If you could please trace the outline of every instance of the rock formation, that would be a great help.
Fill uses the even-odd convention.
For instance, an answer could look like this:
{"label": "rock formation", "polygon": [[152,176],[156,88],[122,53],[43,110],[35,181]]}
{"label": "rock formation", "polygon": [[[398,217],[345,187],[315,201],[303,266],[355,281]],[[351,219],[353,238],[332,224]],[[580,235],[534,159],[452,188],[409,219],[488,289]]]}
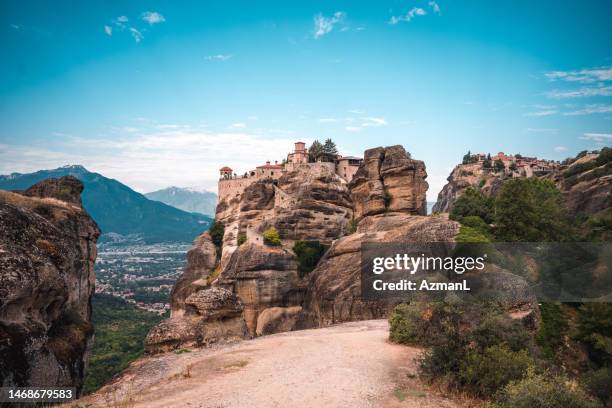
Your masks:
{"label": "rock formation", "polygon": [[[612,176],[609,169],[610,163],[588,166],[597,159],[598,154],[588,154],[571,163],[558,166],[551,172],[540,177],[552,180],[561,191],[565,205],[572,214],[580,213],[595,214],[612,206]],[[433,207],[433,212],[450,212],[455,201],[468,187],[480,188],[484,193],[491,196],[496,194],[505,180],[512,177],[522,177],[526,176],[518,171],[508,175],[508,172],[498,172],[483,169],[482,163],[458,164],[453,170],[447,180],[448,182],[439,193],[437,201]],[[581,166],[588,170],[580,170]]]}
{"label": "rock formation", "polygon": [[[171,296],[171,317],[152,330],[146,341],[146,350],[154,353],[191,344],[201,344],[281,330],[291,330],[296,322],[305,295],[307,280],[299,276],[295,254],[290,250],[296,240],[316,240],[329,244],[344,233],[352,217],[352,204],[346,182],[337,175],[331,163],[302,164],[276,180],[262,179],[248,185],[244,191],[221,200],[217,207],[216,221],[225,226],[222,250],[216,249],[207,232],[198,237],[188,255],[188,264],[185,272],[176,283]],[[195,310],[188,305],[188,298],[212,288],[224,288],[235,295],[243,309],[241,318],[233,314],[209,318],[202,308]],[[263,231],[275,226],[283,244],[279,247],[263,245]],[[238,328],[243,326],[235,320],[241,319],[246,328],[243,334]],[[229,319],[231,324],[217,324]],[[237,244],[241,236],[246,242]]]}
{"label": "rock formation", "polygon": [[95,284],[94,265],[96,254],[96,241],[100,233],[98,227],[81,206],[80,194],[84,186],[74,177],[44,180],[22,193],[0,191],[0,385],[5,386],[76,387],[79,391],[82,387],[88,352],[93,336],[91,321],[91,299]]}
{"label": "rock formation", "polygon": [[364,155],[364,162],[355,175],[350,184],[351,195],[355,210],[355,219],[359,220],[366,216],[380,214],[386,212],[399,212],[416,215],[426,215],[426,192],[429,186],[425,180],[427,176],[424,163],[418,160],[413,160],[401,145],[384,148],[380,147],[367,150]]}

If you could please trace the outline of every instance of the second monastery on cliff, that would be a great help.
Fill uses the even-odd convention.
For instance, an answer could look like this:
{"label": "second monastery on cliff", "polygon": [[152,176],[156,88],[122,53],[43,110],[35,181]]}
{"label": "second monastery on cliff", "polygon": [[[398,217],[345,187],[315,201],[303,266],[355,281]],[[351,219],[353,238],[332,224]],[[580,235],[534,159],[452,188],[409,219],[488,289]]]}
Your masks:
{"label": "second monastery on cliff", "polygon": [[220,201],[224,197],[239,194],[249,185],[254,182],[261,179],[277,179],[287,172],[289,172],[301,165],[318,166],[324,166],[328,167],[347,183],[351,181],[357,170],[363,161],[362,158],[351,156],[344,157],[339,155],[335,158],[333,162],[322,162],[310,163],[308,151],[304,142],[295,142],[295,146],[294,151],[288,154],[286,161],[280,164],[276,161],[272,165],[269,160],[264,164],[239,176],[229,167],[225,166],[220,169],[220,176],[218,188]]}

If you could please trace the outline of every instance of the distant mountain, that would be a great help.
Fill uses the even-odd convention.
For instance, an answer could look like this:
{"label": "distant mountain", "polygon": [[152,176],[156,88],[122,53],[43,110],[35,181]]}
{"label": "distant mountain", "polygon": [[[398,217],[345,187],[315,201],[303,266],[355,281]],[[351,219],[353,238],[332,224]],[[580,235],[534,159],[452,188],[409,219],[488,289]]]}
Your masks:
{"label": "distant mountain", "polygon": [[217,194],[207,191],[202,191],[192,188],[182,188],[173,186],[160,190],[144,194],[147,198],[167,204],[185,211],[198,213],[211,216],[214,216],[217,202]]}
{"label": "distant mountain", "polygon": [[83,205],[102,230],[103,235],[99,241],[121,242],[121,236],[129,240],[139,240],[145,243],[174,242],[190,242],[208,228],[212,218],[205,215],[187,212],[157,201],[153,201],[116,180],[107,178],[97,173],[90,172],[80,165],[73,165],[50,170],[43,170],[27,174],[13,173],[9,175],[0,176],[0,189],[9,190],[23,190],[40,181],[49,178],[57,178],[68,175],[72,175],[82,181],[85,187],[82,197]]}

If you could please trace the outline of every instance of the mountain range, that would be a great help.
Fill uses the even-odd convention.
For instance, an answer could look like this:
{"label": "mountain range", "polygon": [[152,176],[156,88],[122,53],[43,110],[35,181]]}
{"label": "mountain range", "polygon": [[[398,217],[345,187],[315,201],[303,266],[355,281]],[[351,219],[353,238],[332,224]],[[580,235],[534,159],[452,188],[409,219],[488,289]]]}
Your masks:
{"label": "mountain range", "polygon": [[41,180],[71,175],[82,181],[85,188],[82,194],[83,205],[101,229],[103,234],[99,242],[135,240],[149,244],[163,242],[190,242],[208,228],[212,218],[202,214],[184,211],[158,201],[151,200],[118,181],[90,171],[79,165],[71,165],[49,170],[42,170],[28,174],[14,173],[7,175],[0,175],[0,189],[9,190],[24,190]]}
{"label": "mountain range", "polygon": [[217,196],[215,193],[195,188],[182,188],[174,186],[144,194],[147,198],[164,203],[188,212],[198,213],[211,216],[214,216],[217,202]]}

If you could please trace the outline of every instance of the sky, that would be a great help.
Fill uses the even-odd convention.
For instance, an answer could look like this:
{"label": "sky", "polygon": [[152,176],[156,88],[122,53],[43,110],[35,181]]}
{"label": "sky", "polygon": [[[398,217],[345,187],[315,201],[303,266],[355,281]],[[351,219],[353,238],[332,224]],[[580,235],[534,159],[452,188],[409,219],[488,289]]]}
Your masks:
{"label": "sky", "polygon": [[78,163],[144,193],[169,186],[195,186],[215,191],[220,167],[228,165],[240,174],[268,160],[282,160],[297,141],[333,139],[343,155],[362,155],[366,148],[399,144],[428,167],[428,201],[434,201],[446,178],[467,151],[517,153],[557,160],[612,144],[612,6],[610,1],[426,1],[179,1],[4,1],[0,3],[0,174],[34,171]]}

